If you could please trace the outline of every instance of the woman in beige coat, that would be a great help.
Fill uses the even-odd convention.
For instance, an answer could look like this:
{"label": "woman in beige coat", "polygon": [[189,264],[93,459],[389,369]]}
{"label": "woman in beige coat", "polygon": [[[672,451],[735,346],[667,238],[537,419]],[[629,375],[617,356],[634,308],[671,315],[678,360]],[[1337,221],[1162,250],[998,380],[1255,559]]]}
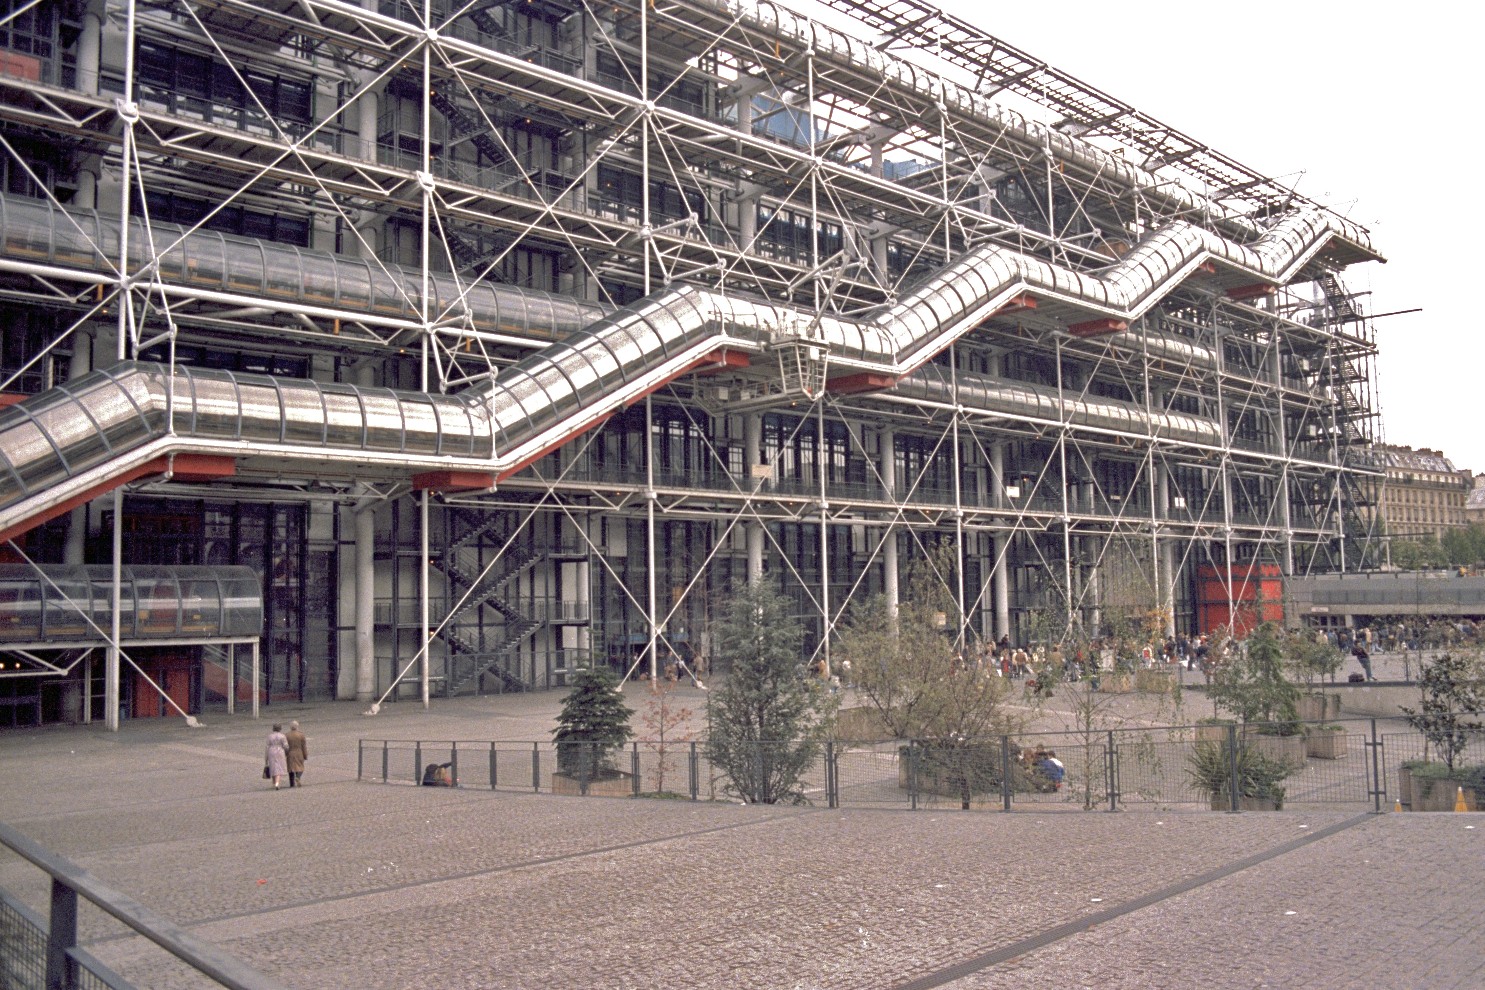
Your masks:
{"label": "woman in beige coat", "polygon": [[291,721],[286,737],[287,743],[287,769],[289,780],[289,786],[293,788],[301,785],[301,779],[308,753],[307,748],[307,738],[301,730],[298,721]]}

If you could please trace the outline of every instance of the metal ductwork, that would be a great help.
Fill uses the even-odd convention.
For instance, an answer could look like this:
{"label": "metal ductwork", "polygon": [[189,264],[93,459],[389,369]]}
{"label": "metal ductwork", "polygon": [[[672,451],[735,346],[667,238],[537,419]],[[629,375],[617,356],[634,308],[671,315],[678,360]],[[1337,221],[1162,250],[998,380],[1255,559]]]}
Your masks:
{"label": "metal ductwork", "polygon": [[926,401],[948,406],[961,406],[970,411],[1049,424],[1062,424],[1104,433],[1219,447],[1223,439],[1218,422],[1180,413],[1150,412],[1134,404],[1100,396],[1085,395],[1062,397],[1055,389],[1023,382],[1009,381],[961,371],[953,375],[937,364],[928,364],[900,382],[890,396]]}
{"label": "metal ductwork", "polygon": [[[823,344],[832,363],[899,379],[974,328],[1018,294],[1029,292],[1083,312],[1129,319],[1137,318],[1204,260],[1211,259],[1251,277],[1283,282],[1338,233],[1325,214],[1301,213],[1277,225],[1253,246],[1237,245],[1180,221],[1160,230],[1103,275],[1079,273],[992,245],[971,251],[863,321],[826,317],[693,286],[672,286],[601,318],[454,397],[190,369],[131,363],[93,373],[0,412],[0,535],[5,537],[120,483],[159,457],[185,452],[236,457],[268,452],[290,460],[355,469],[368,462],[412,471],[471,470],[507,475],[619,408],[688,370],[721,346],[752,350],[789,336]],[[350,271],[371,272],[364,263],[228,237],[193,233],[179,239],[160,257],[179,261],[158,269],[161,278],[206,279],[291,302],[321,291],[342,306],[357,301],[374,306],[382,297],[371,281],[353,282]],[[3,259],[70,271],[107,272],[108,229],[102,218],[2,199]],[[503,287],[486,286],[465,298],[483,300],[480,317],[526,328],[569,327],[598,308]]]}
{"label": "metal ductwork", "polygon": [[[353,313],[371,323],[421,327],[422,276],[418,270],[237,236],[133,218],[129,219],[127,272],[136,278],[155,277],[168,288],[235,298],[268,309],[299,313]],[[118,279],[120,219],[90,211],[64,210],[43,200],[0,195],[0,258],[12,262],[89,275],[104,284]],[[435,273],[429,275],[429,319],[443,324],[462,317],[483,331],[523,338],[561,340],[595,322],[607,308],[559,295]]]}
{"label": "metal ductwork", "polygon": [[[139,641],[190,641],[261,636],[264,616],[262,582],[253,568],[242,566],[124,566],[120,577],[120,641],[126,644]],[[107,565],[40,565],[0,564],[0,646],[64,646],[80,643],[106,643],[112,624],[113,568]]]}

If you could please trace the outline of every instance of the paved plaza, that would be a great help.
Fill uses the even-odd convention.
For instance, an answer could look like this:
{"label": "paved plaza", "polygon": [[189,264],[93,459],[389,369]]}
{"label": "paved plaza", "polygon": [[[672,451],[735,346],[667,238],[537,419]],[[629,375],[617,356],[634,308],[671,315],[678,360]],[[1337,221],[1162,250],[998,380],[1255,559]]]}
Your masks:
{"label": "paved plaza", "polygon": [[[1485,988],[1485,925],[1476,900],[1485,880],[1485,815],[1316,813],[997,813],[739,806],[731,803],[585,798],[356,782],[356,739],[547,739],[560,695],[536,694],[388,705],[370,719],[357,704],[275,705],[261,722],[215,712],[194,730],[175,720],[128,723],[115,735],[96,727],[53,727],[0,732],[0,819],[91,871],[103,881],[294,988],[952,988]],[[199,986],[153,948],[88,908],[82,922],[90,951],[146,988]],[[268,719],[300,719],[312,742],[306,788],[274,792],[259,777]],[[38,870],[0,853],[0,883],[40,910],[48,887]]]}

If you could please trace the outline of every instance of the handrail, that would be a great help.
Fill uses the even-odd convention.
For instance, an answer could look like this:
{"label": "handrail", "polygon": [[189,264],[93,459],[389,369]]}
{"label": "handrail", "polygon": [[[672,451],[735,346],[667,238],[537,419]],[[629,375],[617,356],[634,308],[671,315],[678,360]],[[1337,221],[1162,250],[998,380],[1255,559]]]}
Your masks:
{"label": "handrail", "polygon": [[67,952],[76,946],[76,899],[79,894],[112,917],[230,990],[287,990],[287,985],[257,972],[235,957],[193,935],[124,894],[100,882],[92,874],[63,857],[49,851],[11,826],[0,823],[0,843],[52,877],[52,909],[47,942],[47,986],[73,986],[65,974]]}

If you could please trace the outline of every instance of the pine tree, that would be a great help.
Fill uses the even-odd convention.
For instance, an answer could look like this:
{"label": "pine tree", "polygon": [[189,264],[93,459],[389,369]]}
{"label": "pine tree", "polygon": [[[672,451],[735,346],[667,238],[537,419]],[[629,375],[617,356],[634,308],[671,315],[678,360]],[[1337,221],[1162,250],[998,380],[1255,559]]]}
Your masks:
{"label": "pine tree", "polygon": [[706,747],[707,758],[727,774],[736,793],[750,803],[804,802],[801,779],[819,758],[837,702],[821,680],[813,677],[802,653],[803,634],[787,599],[758,582],[739,590],[716,633],[716,651],[731,667],[725,683],[708,697],[710,731]]}
{"label": "pine tree", "polygon": [[614,674],[606,668],[593,668],[577,672],[573,678],[573,686],[557,717],[558,725],[553,731],[559,771],[588,779],[613,773],[616,753],[632,735],[628,724],[633,711],[623,703]]}

